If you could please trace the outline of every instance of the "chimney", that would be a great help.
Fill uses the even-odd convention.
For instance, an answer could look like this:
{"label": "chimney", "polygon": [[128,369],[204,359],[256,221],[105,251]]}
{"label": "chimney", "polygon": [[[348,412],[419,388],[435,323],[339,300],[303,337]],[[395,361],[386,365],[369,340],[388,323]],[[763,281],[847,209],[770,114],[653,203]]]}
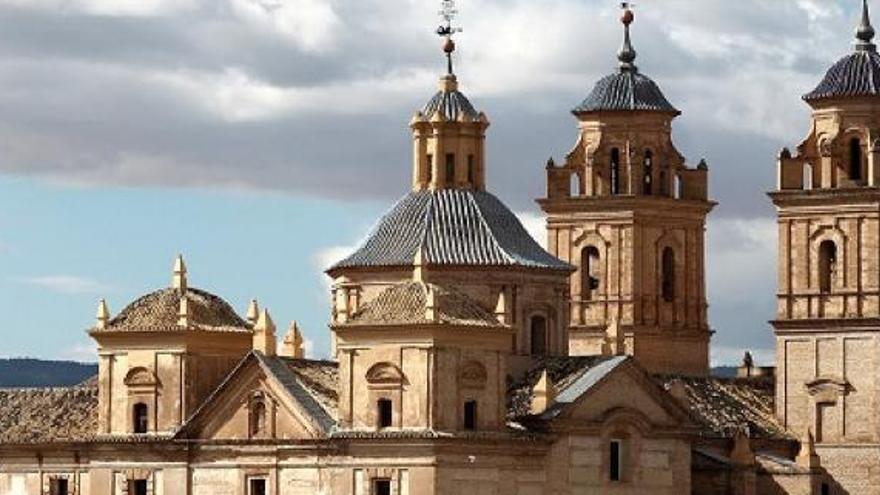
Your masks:
{"label": "chimney", "polygon": [[425,318],[427,321],[436,323],[440,321],[440,315],[439,306],[436,297],[436,289],[430,285],[425,284],[426,297],[425,310]]}
{"label": "chimney", "polygon": [[177,325],[182,328],[187,328],[190,326],[190,322],[191,314],[187,295],[183,294],[181,297],[179,302],[178,319]]}

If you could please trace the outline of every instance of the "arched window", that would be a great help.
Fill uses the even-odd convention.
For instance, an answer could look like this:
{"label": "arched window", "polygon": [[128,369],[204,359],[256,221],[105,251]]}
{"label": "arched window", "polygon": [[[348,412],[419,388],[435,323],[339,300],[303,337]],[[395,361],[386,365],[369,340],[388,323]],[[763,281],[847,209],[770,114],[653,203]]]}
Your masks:
{"label": "arched window", "polygon": [[588,246],[582,249],[581,256],[581,300],[592,300],[594,291],[599,289],[600,282],[599,278],[600,262],[600,257],[598,249],[593,246]]}
{"label": "arched window", "polygon": [[643,166],[643,190],[645,195],[653,195],[653,155],[651,150],[646,150],[645,152]]}
{"label": "arched window", "polygon": [[530,323],[531,333],[531,355],[541,356],[546,355],[547,327],[547,321],[545,317],[541,316],[533,316]]}
{"label": "arched window", "polygon": [[618,195],[620,191],[620,152],[618,148],[612,148],[610,156],[611,163],[610,161],[609,187],[611,195]]}
{"label": "arched window", "polygon": [[261,400],[257,400],[251,405],[250,418],[250,431],[251,437],[259,437],[265,433],[266,429],[266,408],[265,403]]}
{"label": "arched window", "polygon": [[803,177],[802,181],[803,185],[803,190],[812,190],[813,186],[813,166],[809,163],[805,163],[803,167]]}
{"label": "arched window", "polygon": [[570,176],[570,182],[569,197],[576,197],[580,196],[581,192],[580,179],[580,175],[576,172],[572,172]]}
{"label": "arched window", "polygon": [[455,155],[449,152],[446,156],[446,164],[445,168],[446,180],[447,185],[454,185],[455,181]]}
{"label": "arched window", "polygon": [[430,184],[433,180],[433,175],[434,157],[432,154],[428,154],[426,159],[427,165],[427,183]]}
{"label": "arched window", "polygon": [[477,402],[473,400],[469,400],[464,403],[464,414],[463,423],[464,429],[472,431],[477,429]]}
{"label": "arched window", "polygon": [[833,286],[837,260],[837,249],[836,244],[832,241],[828,240],[821,243],[819,249],[819,288],[822,293],[831,293]]}
{"label": "arched window", "polygon": [[133,406],[132,417],[133,423],[133,433],[138,434],[144,434],[148,432],[148,408],[146,404],[138,403]]}
{"label": "arched window", "polygon": [[467,164],[467,172],[468,182],[470,186],[475,186],[475,174],[474,155],[470,154],[472,155],[468,155]]}
{"label": "arched window", "polygon": [[662,196],[669,196],[669,178],[667,170],[668,166],[664,166],[660,171],[659,180],[659,194]]}
{"label": "arched window", "polygon": [[672,248],[667,247],[662,251],[661,270],[661,291],[664,302],[672,302],[675,297],[675,254]]}
{"label": "arched window", "polygon": [[676,174],[674,178],[674,199],[681,199],[683,196],[683,182],[680,174]]}
{"label": "arched window", "polygon": [[860,141],[858,138],[852,138],[849,143],[849,178],[854,181],[858,181],[862,179],[862,149]]}

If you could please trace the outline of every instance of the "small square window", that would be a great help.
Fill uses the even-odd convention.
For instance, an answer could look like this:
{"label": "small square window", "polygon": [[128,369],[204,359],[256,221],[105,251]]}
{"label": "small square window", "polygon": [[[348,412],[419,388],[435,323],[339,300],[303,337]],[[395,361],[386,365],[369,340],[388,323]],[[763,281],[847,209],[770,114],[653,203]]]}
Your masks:
{"label": "small square window", "polygon": [[267,484],[266,479],[260,478],[253,478],[249,480],[248,487],[248,495],[266,495],[267,491]]}
{"label": "small square window", "polygon": [[58,478],[53,480],[51,488],[51,495],[69,495],[69,483],[68,479],[64,478]]}
{"label": "small square window", "polygon": [[148,491],[147,480],[143,479],[138,480],[129,480],[129,495],[147,495]]}
{"label": "small square window", "polygon": [[391,495],[391,480],[387,479],[374,479],[373,482],[373,495]]}

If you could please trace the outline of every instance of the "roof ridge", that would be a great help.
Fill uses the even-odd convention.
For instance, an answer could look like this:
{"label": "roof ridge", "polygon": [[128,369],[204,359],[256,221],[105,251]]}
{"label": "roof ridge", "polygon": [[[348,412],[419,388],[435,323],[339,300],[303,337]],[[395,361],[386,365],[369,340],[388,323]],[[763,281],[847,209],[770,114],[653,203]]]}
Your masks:
{"label": "roof ridge", "polygon": [[480,194],[476,190],[473,194],[467,195],[467,199],[470,205],[474,208],[481,223],[484,228],[489,231],[491,242],[499,252],[501,252],[508,263],[516,264],[517,260],[498,242],[498,237],[485,217],[482,210],[476,201],[476,194]]}

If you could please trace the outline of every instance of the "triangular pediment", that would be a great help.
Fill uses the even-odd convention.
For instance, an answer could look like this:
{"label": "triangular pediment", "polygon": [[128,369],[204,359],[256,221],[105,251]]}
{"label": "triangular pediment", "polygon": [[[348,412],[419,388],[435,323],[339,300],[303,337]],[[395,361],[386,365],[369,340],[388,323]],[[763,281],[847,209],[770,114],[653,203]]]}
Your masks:
{"label": "triangular pediment", "polygon": [[181,437],[211,440],[290,439],[310,439],[319,438],[325,435],[326,418],[314,418],[314,404],[304,404],[291,391],[291,387],[296,387],[295,378],[277,376],[278,370],[266,365],[266,360],[276,359],[251,354],[233,370],[224,382],[211,395],[181,430]]}

